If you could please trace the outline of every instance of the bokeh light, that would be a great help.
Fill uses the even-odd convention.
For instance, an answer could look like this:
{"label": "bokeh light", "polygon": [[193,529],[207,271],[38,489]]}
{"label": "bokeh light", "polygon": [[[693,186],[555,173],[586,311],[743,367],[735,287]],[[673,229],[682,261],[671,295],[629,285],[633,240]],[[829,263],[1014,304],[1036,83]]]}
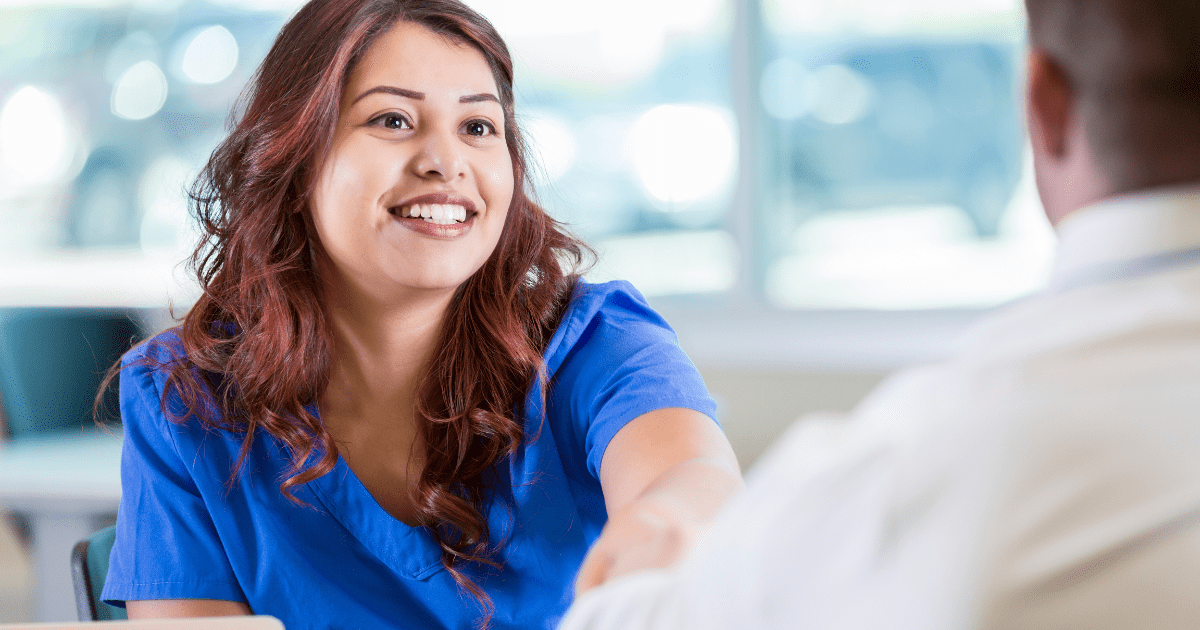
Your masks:
{"label": "bokeh light", "polygon": [[725,189],[735,174],[736,162],[736,144],[732,114],[724,108],[706,105],[665,104],[655,107],[641,115],[634,123],[631,134],[631,156],[643,186],[657,200],[665,204],[668,210],[678,211],[689,209],[688,204],[713,197]]}
{"label": "bokeh light", "polygon": [[216,25],[200,29],[190,39],[182,56],[181,65],[182,74],[190,81],[201,84],[211,84],[220,82],[229,77],[237,66],[239,51],[237,41],[231,32],[223,26]]}
{"label": "bokeh light", "polygon": [[855,122],[863,118],[871,110],[873,91],[868,80],[860,73],[844,65],[834,64],[821,67],[813,71],[811,83],[815,98],[811,113],[816,119],[829,124],[838,125]]}
{"label": "bokeh light", "polygon": [[782,57],[774,60],[766,66],[762,73],[760,92],[762,104],[767,113],[776,119],[791,120],[802,117],[812,109],[816,95],[809,82],[809,73],[803,65],[788,57]]}
{"label": "bokeh light", "polygon": [[559,115],[544,111],[534,111],[523,122],[524,137],[531,148],[535,163],[540,165],[542,173],[550,183],[565,175],[575,163],[578,146],[575,136],[567,122]]}
{"label": "bokeh light", "polygon": [[71,133],[68,116],[57,98],[31,85],[18,89],[8,100],[0,112],[0,164],[7,175],[24,185],[35,185],[51,182],[61,178],[70,167],[78,147]]}
{"label": "bokeh light", "polygon": [[158,112],[166,101],[168,90],[167,80],[161,69],[153,61],[142,61],[135,64],[124,72],[118,80],[113,90],[111,102],[112,113],[119,117],[132,120],[140,120],[148,118]]}

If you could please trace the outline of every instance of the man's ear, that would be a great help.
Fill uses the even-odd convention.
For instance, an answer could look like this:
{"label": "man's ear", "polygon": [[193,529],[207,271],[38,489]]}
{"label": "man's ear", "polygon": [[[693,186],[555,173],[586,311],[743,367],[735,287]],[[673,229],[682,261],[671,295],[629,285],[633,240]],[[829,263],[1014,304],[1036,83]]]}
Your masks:
{"label": "man's ear", "polygon": [[1069,131],[1074,113],[1075,100],[1070,80],[1059,64],[1038,48],[1031,48],[1029,54],[1027,105],[1031,140],[1043,154],[1056,160],[1062,159],[1067,152]]}

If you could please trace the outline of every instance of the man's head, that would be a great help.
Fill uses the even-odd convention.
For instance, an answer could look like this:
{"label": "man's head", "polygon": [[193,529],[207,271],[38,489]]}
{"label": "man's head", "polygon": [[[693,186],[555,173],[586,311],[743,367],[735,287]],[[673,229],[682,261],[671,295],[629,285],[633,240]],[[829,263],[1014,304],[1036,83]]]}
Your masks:
{"label": "man's head", "polygon": [[1028,108],[1039,190],[1051,221],[1055,223],[1073,210],[1107,196],[1157,186],[1200,181],[1200,0],[1026,0],[1031,45]]}

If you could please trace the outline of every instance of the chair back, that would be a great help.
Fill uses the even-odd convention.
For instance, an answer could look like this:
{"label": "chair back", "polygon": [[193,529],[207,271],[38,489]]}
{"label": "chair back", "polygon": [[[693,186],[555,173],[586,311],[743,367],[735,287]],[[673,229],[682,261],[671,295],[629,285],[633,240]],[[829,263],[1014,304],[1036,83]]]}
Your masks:
{"label": "chair back", "polygon": [[[94,426],[93,404],[104,374],[133,344],[144,336],[139,310],[119,309],[18,307],[0,309],[0,397],[9,439],[16,440],[60,432],[68,432]],[[107,392],[102,410],[117,409],[116,387]],[[105,421],[119,421],[119,416],[113,412]]]}
{"label": "chair back", "polygon": [[100,598],[108,570],[111,550],[115,540],[115,526],[110,526],[96,532],[77,543],[72,552],[71,567],[79,620],[85,621],[127,620],[126,609],[105,604]]}

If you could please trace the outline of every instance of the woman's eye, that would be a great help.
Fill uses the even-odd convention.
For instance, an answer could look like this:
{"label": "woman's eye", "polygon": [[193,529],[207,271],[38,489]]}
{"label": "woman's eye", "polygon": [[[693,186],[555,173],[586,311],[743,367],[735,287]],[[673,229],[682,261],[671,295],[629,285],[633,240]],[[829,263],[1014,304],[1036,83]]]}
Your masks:
{"label": "woman's eye", "polygon": [[397,114],[385,114],[376,118],[373,122],[377,125],[388,129],[397,130],[408,129],[412,127],[405,118]]}
{"label": "woman's eye", "polygon": [[473,136],[483,136],[496,133],[495,127],[486,121],[478,120],[467,122],[464,129],[467,134]]}

